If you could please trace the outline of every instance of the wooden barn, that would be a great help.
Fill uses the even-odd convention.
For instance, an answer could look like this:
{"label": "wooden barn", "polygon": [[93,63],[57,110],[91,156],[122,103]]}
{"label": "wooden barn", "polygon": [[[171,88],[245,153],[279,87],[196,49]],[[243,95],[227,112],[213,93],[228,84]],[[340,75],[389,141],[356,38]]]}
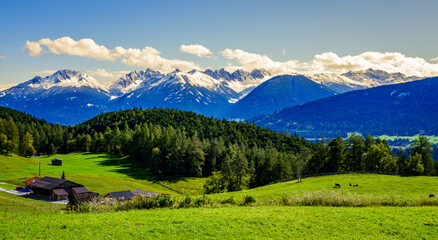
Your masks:
{"label": "wooden barn", "polygon": [[130,200],[136,196],[129,190],[124,191],[110,192],[103,196],[106,198],[112,198],[118,201]]}
{"label": "wooden barn", "polygon": [[51,160],[52,164],[52,165],[57,166],[62,166],[62,164],[63,160],[58,158],[53,159]]}
{"label": "wooden barn", "polygon": [[46,176],[34,182],[29,184],[28,186],[32,191],[35,194],[47,197],[52,199],[57,200],[67,199],[73,188],[79,187],[83,187],[83,185],[72,182],[67,180],[50,177]]}

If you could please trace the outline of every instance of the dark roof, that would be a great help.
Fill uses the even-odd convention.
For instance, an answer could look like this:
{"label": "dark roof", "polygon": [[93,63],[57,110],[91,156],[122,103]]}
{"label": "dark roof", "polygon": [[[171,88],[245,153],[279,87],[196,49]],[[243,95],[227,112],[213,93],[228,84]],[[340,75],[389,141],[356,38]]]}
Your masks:
{"label": "dark roof", "polygon": [[27,185],[28,185],[41,179],[41,177],[37,176],[34,177],[29,179],[22,182],[25,183]]}
{"label": "dark roof", "polygon": [[84,187],[75,187],[71,189],[73,190],[72,191],[77,194],[88,193],[92,192]]}
{"label": "dark roof", "polygon": [[64,161],[62,159],[56,158],[54,159],[50,160],[52,161]]}
{"label": "dark roof", "polygon": [[67,180],[50,177],[46,177],[48,176],[41,178],[41,179],[30,184],[28,185],[32,187],[40,188],[48,190],[51,190],[66,182],[67,182]]}
{"label": "dark roof", "polygon": [[162,193],[154,192],[147,191],[141,190],[136,190],[132,192],[134,195],[141,196],[151,197],[156,196],[160,196],[161,194]]}
{"label": "dark roof", "polygon": [[118,200],[127,200],[132,199],[135,195],[129,190],[124,191],[110,192],[105,195],[105,197],[110,196],[115,199]]}
{"label": "dark roof", "polygon": [[61,196],[68,195],[68,193],[63,189],[54,189],[52,190],[56,195]]}

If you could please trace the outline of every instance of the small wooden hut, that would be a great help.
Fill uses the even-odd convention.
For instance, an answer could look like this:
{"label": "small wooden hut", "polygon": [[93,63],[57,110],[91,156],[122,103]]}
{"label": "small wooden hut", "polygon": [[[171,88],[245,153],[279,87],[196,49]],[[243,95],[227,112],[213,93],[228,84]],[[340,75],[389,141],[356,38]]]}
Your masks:
{"label": "small wooden hut", "polygon": [[62,164],[63,160],[58,158],[53,159],[51,160],[52,164],[52,165],[57,166],[62,166]]}

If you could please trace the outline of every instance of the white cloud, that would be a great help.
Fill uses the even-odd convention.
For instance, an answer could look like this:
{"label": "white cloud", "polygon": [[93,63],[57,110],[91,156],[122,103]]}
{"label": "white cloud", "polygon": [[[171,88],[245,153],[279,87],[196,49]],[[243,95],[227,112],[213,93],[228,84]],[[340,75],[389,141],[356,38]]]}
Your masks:
{"label": "white cloud", "polygon": [[57,70],[41,70],[43,71],[31,72],[33,74],[48,75],[54,74]]}
{"label": "white cloud", "polygon": [[6,59],[7,57],[3,55],[0,55],[0,59]]}
{"label": "white cloud", "polygon": [[182,53],[183,52],[195,55],[199,57],[210,57],[213,53],[207,48],[203,46],[198,44],[194,45],[188,45],[182,44],[179,49]]}
{"label": "white cloud", "polygon": [[438,61],[438,57],[436,58],[430,59],[430,61],[435,62],[437,62]]}
{"label": "white cloud", "polygon": [[400,53],[394,52],[367,52],[354,56],[348,56],[340,57],[336,54],[331,52],[315,55],[313,60],[309,62],[300,62],[296,60],[291,60],[283,62],[274,61],[267,56],[253,53],[249,53],[239,49],[232,50],[226,49],[220,53],[226,58],[230,60],[235,59],[240,65],[239,67],[245,70],[250,71],[254,69],[265,69],[270,71],[275,74],[300,73],[331,72],[340,73],[344,73],[348,71],[353,71],[362,70],[370,68],[391,72],[400,72],[409,76],[434,76],[438,75],[438,64],[429,63],[425,59],[416,57],[408,57]]}
{"label": "white cloud", "polygon": [[34,42],[26,41],[26,43],[24,47],[26,50],[27,54],[33,57],[37,57],[42,56],[42,52],[43,50],[41,46],[38,42]]}
{"label": "white cloud", "polygon": [[103,45],[98,45],[91,39],[83,39],[76,41],[69,37],[65,37],[53,40],[48,38],[42,39],[37,42],[33,42],[27,41],[25,48],[29,56],[36,57],[41,56],[43,52],[42,46],[47,47],[48,52],[55,54],[65,54],[74,56],[87,57],[102,61],[114,61],[120,59],[123,64],[132,66],[149,68],[165,72],[170,72],[178,68],[182,70],[201,69],[198,65],[192,62],[175,59],[168,59],[161,57],[159,51],[151,47],[146,46],[146,47],[142,49],[130,48],[126,49],[122,47],[118,46],[113,49],[109,49]]}
{"label": "white cloud", "polygon": [[113,78],[114,76],[114,74],[110,72],[107,72],[105,69],[99,68],[95,71],[88,70],[87,72],[88,74],[96,77]]}

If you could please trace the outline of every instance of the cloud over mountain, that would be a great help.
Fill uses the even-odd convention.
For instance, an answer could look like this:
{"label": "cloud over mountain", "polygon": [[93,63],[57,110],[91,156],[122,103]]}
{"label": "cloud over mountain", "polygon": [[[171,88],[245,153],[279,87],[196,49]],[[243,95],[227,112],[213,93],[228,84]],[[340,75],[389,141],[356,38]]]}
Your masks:
{"label": "cloud over mountain", "polygon": [[165,72],[170,72],[177,68],[184,70],[197,69],[201,69],[198,65],[192,62],[173,59],[168,59],[161,57],[159,51],[151,47],[146,46],[142,49],[130,48],[126,49],[122,47],[118,46],[113,49],[109,49],[103,45],[98,45],[93,39],[83,39],[76,41],[69,37],[65,37],[52,40],[47,37],[36,42],[27,41],[24,47],[26,50],[28,55],[34,57],[42,56],[45,51],[42,46],[47,47],[48,53],[59,54],[63,54],[91,58],[102,61],[114,61],[120,59],[121,63],[132,66],[151,68]]}
{"label": "cloud over mountain", "polygon": [[[355,55],[340,56],[332,52],[327,52],[315,55],[311,61],[304,62],[293,59],[285,61],[277,61],[266,55],[247,52],[241,49],[232,49],[228,48],[218,53],[230,62],[226,69],[243,69],[247,71],[251,71],[255,69],[265,69],[274,74],[315,73],[344,73],[350,71],[355,71],[369,69],[371,68],[388,72],[399,72],[409,76],[415,76],[426,77],[438,75],[438,66],[437,57],[428,61],[419,57],[410,57],[397,52],[375,52],[371,51]],[[120,46],[110,49],[103,45],[99,45],[93,39],[81,39],[77,41],[69,37],[64,37],[53,40],[45,38],[35,42],[27,41],[24,47],[28,55],[34,57],[39,57],[46,53],[61,54],[91,58],[101,61],[114,61],[119,60],[123,64],[136,67],[150,68],[164,73],[168,73],[178,69],[185,71],[195,69],[201,71],[202,67],[194,62],[176,59],[168,59],[161,56],[161,52],[154,48],[147,46],[142,49],[134,48],[125,48]],[[210,49],[198,44],[192,45],[181,44],[180,51],[202,57],[212,57],[213,54]],[[232,63],[233,60],[237,61],[237,66]],[[102,70],[101,72],[95,74],[103,74]]]}
{"label": "cloud over mountain", "polygon": [[183,52],[195,55],[199,57],[209,57],[213,54],[210,49],[198,44],[192,45],[188,45],[182,44],[180,47],[180,51]]}
{"label": "cloud over mountain", "polygon": [[[400,53],[394,52],[367,52],[354,56],[347,56],[341,57],[334,53],[330,52],[315,55],[313,60],[309,62],[300,62],[296,60],[290,60],[283,62],[275,61],[266,55],[246,52],[240,49],[226,49],[219,53],[229,60],[237,60],[241,68],[250,71],[254,69],[266,69],[275,74],[300,73],[318,73],[325,72],[344,73],[350,71],[357,71],[371,68],[389,72],[400,72],[409,76],[438,76],[438,64],[430,63],[423,58],[415,57],[408,57]],[[431,61],[437,60],[433,58]]]}

